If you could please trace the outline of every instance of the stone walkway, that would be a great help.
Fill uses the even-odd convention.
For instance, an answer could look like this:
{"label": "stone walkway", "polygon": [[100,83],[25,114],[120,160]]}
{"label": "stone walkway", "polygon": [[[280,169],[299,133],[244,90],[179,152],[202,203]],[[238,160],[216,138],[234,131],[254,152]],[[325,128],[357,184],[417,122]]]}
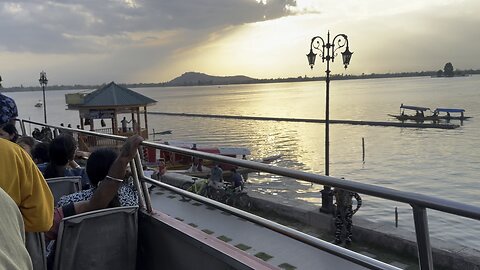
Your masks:
{"label": "stone walkway", "polygon": [[[260,203],[257,208],[264,208],[255,210],[252,213],[305,233],[331,243],[335,240],[333,234],[330,229],[324,227],[329,225],[320,225],[318,221],[319,226],[314,227],[299,221],[302,218],[295,217],[295,215],[304,215],[305,213],[318,210],[313,210],[311,205],[297,200],[282,198],[277,197],[273,195],[263,194],[249,190],[249,194],[253,200],[258,200],[267,201],[277,205],[273,207],[278,207],[278,205],[286,206],[285,210],[279,210],[285,212],[281,216],[273,213],[275,211],[268,211],[272,206],[269,206],[264,203]],[[397,254],[387,250],[374,247],[359,243],[354,241],[350,246],[341,245],[343,247],[377,260],[384,262],[402,269],[413,270],[419,269],[417,260],[418,259]],[[287,207],[293,207],[296,211],[290,211]],[[289,216],[291,214],[292,218],[285,218],[285,216]]]}
{"label": "stone walkway", "polygon": [[[290,270],[297,269],[329,269],[367,269],[293,239],[280,234],[218,209],[198,202],[193,200],[188,201],[183,200],[181,196],[173,192],[159,188],[155,188],[152,193],[152,205],[154,209],[161,211],[206,233],[215,236],[219,239],[229,243],[281,269],[286,269]],[[405,269],[403,264],[398,263],[399,269]],[[364,254],[368,256],[376,256],[372,254]]]}

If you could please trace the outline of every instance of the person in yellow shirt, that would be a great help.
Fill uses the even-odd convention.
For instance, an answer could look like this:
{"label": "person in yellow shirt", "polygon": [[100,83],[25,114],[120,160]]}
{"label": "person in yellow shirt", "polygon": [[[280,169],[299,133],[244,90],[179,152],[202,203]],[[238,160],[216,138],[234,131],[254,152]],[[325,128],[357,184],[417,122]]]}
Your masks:
{"label": "person in yellow shirt", "polygon": [[[53,226],[53,213],[54,207],[52,194],[42,174],[28,153],[18,145],[0,137],[0,186],[13,200],[18,206],[23,218],[26,232],[46,232]],[[14,124],[14,120],[18,113],[14,102],[9,98],[0,94],[0,131],[7,125]]]}
{"label": "person in yellow shirt", "polygon": [[0,138],[0,186],[15,202],[18,206],[23,217],[26,232],[44,232],[49,230],[53,223],[53,196],[41,172],[28,154],[18,145],[9,141]]}

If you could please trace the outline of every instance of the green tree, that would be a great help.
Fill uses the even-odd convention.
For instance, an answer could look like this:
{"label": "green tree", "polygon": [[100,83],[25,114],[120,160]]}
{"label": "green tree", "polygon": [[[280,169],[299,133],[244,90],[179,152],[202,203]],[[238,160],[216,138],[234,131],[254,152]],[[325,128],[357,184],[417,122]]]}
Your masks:
{"label": "green tree", "polygon": [[445,64],[444,69],[444,76],[449,77],[453,77],[454,75],[454,69],[452,63],[449,62]]}
{"label": "green tree", "polygon": [[436,74],[437,74],[437,77],[443,77],[443,70],[438,70]]}

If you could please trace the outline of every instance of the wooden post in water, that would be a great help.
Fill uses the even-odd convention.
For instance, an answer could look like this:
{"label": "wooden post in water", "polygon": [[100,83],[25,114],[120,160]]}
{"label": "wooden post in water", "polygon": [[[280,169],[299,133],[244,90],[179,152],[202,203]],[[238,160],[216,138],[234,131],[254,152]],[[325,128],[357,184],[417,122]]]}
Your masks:
{"label": "wooden post in water", "polygon": [[398,228],[398,209],[399,208],[395,207],[395,227]]}
{"label": "wooden post in water", "polygon": [[362,162],[365,163],[365,141],[363,136],[362,139]]}

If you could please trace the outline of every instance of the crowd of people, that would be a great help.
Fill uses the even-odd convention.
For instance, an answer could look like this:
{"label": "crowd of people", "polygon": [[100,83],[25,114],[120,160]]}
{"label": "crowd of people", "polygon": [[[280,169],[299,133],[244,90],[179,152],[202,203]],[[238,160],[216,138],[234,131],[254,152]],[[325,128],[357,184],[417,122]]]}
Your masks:
{"label": "crowd of people", "polygon": [[[65,133],[48,140],[41,142],[32,137],[20,137],[15,126],[15,119],[19,115],[14,100],[0,93],[0,200],[1,204],[0,211],[2,218],[0,224],[0,269],[32,269],[33,265],[25,245],[25,232],[44,232],[48,243],[54,243],[61,222],[64,217],[108,207],[138,205],[138,196],[133,184],[123,180],[127,178],[127,168],[129,163],[133,158],[143,138],[137,135],[128,138],[121,148],[119,152],[111,149],[100,149],[93,152],[88,159],[85,167],[81,167],[75,160],[77,149],[76,141],[71,134]],[[64,196],[54,206],[54,200],[46,179],[63,176],[80,176],[82,180],[82,191]]]}

